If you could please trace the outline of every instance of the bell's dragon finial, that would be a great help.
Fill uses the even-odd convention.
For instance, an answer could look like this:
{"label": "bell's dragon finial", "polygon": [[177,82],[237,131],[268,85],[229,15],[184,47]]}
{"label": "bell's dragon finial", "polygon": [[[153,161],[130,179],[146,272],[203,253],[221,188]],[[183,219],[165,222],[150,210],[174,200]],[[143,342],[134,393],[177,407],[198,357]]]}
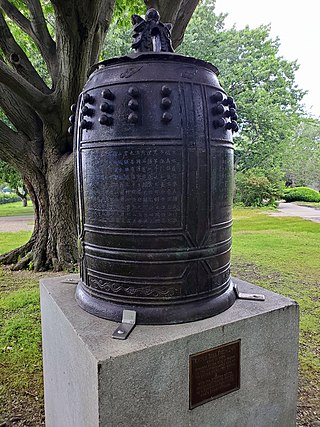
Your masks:
{"label": "bell's dragon finial", "polygon": [[134,40],[131,47],[137,52],[173,52],[171,40],[171,36],[172,24],[160,22],[160,16],[158,11],[151,7],[147,12],[144,19],[137,15],[132,15],[131,19],[133,26],[133,36]]}

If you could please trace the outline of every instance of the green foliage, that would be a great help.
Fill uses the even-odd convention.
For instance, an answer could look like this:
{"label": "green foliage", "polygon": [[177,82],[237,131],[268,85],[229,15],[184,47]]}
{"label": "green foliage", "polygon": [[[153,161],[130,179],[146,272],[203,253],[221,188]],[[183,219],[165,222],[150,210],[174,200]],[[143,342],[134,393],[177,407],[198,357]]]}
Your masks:
{"label": "green foliage", "polygon": [[21,358],[21,354],[22,350],[26,354],[34,356],[35,350],[37,350],[37,346],[40,341],[41,337],[39,333],[39,329],[35,327],[35,319],[39,325],[40,321],[38,313],[39,309],[39,293],[38,289],[31,290],[19,290],[4,296],[0,298],[0,311],[10,311],[11,314],[10,319],[4,322],[4,328],[0,340],[0,345],[4,352],[12,351],[15,346],[14,359],[16,360]]}
{"label": "green foliage", "polygon": [[310,188],[306,187],[296,187],[294,188],[286,189],[284,193],[283,197],[286,201],[287,202],[302,201],[309,202],[320,202],[320,193]]}
{"label": "green foliage", "polygon": [[[1,108],[0,106],[0,120],[1,120],[10,128],[14,130],[16,130],[15,127],[7,117],[4,112]],[[0,52],[1,54],[1,50],[0,48]],[[2,162],[1,159],[0,162]]]}
{"label": "green foliage", "polygon": [[[46,84],[50,87],[52,83],[51,79],[44,61],[42,56],[40,52],[34,42],[29,35],[22,31],[16,23],[6,16],[5,17],[8,25],[16,41],[28,57],[30,61],[34,67]],[[42,0],[41,3],[46,20],[48,29],[54,39],[55,38],[54,23],[54,17],[53,8],[51,2],[46,0]],[[12,2],[26,18],[30,19],[30,14],[29,10],[26,5],[24,0],[16,0]]]}
{"label": "green foliage", "polygon": [[237,167],[240,171],[258,166],[267,170],[282,164],[284,149],[294,133],[301,108],[300,102],[304,93],[297,86],[295,82],[295,73],[298,68],[297,62],[289,62],[279,55],[279,40],[270,38],[270,26],[263,26],[253,29],[247,27],[241,30],[232,29],[224,30],[224,15],[216,16],[214,12],[214,7],[212,3],[204,2],[197,9],[191,20],[186,32],[183,43],[179,49],[181,53],[206,60],[216,65],[220,71],[219,80],[227,93],[235,98],[238,108],[240,131],[235,141]]}
{"label": "green foliage", "polygon": [[[1,160],[0,161],[0,182],[8,184],[16,193],[20,198],[26,199],[28,193],[21,176],[14,168],[7,163]],[[1,200],[0,198],[0,202],[1,204]]]}
{"label": "green foliage", "polygon": [[[34,357],[41,339],[41,335],[39,332],[40,318],[39,313],[39,291],[36,287],[35,289],[22,289],[10,293],[4,294],[0,297],[0,309],[4,315],[4,323],[2,332],[0,338],[0,347],[4,353],[10,352],[16,362],[22,357],[22,352],[26,355]],[[10,318],[7,317],[8,311],[10,314]]]}
{"label": "green foliage", "polygon": [[236,172],[236,192],[235,201],[243,203],[246,206],[256,206],[273,205],[275,201],[282,197],[284,185],[283,179],[280,171],[274,170],[267,172],[258,168],[253,168],[243,172]]}
{"label": "green foliage", "polygon": [[104,46],[101,55],[102,60],[125,55],[130,53],[132,40],[131,37],[132,33],[131,16],[133,14],[144,15],[146,10],[145,3],[141,0],[136,1],[134,5],[128,5],[127,0],[117,0],[111,24],[105,40]]}
{"label": "green foliage", "polygon": [[133,14],[144,15],[146,11],[146,7],[143,0],[137,0],[134,2],[128,2],[128,0],[116,0],[115,8],[112,19],[115,24],[119,27],[127,29],[131,28],[131,15]]}
{"label": "green foliage", "polygon": [[114,22],[110,25],[110,29],[106,37],[105,43],[101,53],[101,60],[104,60],[115,57],[119,57],[130,53],[131,49],[131,33],[132,33],[131,29],[118,27],[116,23]]}
{"label": "green foliage", "polygon": [[3,182],[9,184],[12,189],[20,188],[23,184],[20,174],[11,166],[7,163],[1,160],[0,161],[0,182]]}
{"label": "green foliage", "polygon": [[320,120],[311,118],[302,118],[296,128],[295,133],[290,140],[285,152],[283,168],[286,173],[287,180],[296,186],[314,186],[320,189]]}
{"label": "green foliage", "polygon": [[0,193],[0,205],[2,204],[6,204],[19,201],[21,199],[15,195],[16,194],[8,193]]}

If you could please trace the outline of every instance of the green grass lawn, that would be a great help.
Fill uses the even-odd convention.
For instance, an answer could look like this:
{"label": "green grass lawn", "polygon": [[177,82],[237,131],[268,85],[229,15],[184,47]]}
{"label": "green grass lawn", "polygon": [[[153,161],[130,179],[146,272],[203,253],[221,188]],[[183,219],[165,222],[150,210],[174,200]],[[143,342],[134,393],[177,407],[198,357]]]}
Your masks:
{"label": "green grass lawn", "polygon": [[31,272],[13,272],[6,269],[0,269],[0,310],[1,314],[0,335],[0,409],[0,423],[4,420],[8,420],[11,416],[22,414],[26,425],[41,426],[43,419],[43,391],[42,368],[41,335],[39,294],[39,278]]}
{"label": "green grass lawn", "polygon": [[[320,342],[319,338],[320,324],[320,262],[320,224],[296,218],[268,216],[263,210],[245,209],[236,208],[234,213],[232,269],[233,275],[294,299],[299,303],[301,312],[300,355],[300,403],[310,409],[312,417],[319,406],[320,370]],[[8,414],[20,412],[28,422],[26,425],[40,425],[43,421],[43,406],[40,317],[39,304],[39,279],[49,273],[14,272],[2,268],[0,275],[0,305],[2,322],[0,332],[0,384],[0,406],[4,408],[2,419],[7,419]],[[0,241],[5,243],[0,248],[2,252],[27,241],[29,232],[18,233],[0,233]]]}
{"label": "green grass lawn", "polygon": [[23,207],[21,202],[16,202],[4,204],[0,204],[0,216],[17,216],[32,215],[34,211],[33,212],[33,207],[31,201],[28,201],[28,205],[27,207]]}
{"label": "green grass lawn", "polygon": [[17,232],[1,232],[0,235],[0,254],[2,254],[18,247],[26,243],[29,239],[31,235],[31,231],[21,231]]}
{"label": "green grass lawn", "polygon": [[300,366],[305,375],[311,378],[320,375],[320,360],[319,356],[320,346],[320,255],[320,224],[296,218],[282,217],[272,217],[255,210],[242,209],[234,211],[233,244],[233,264],[234,275],[251,281],[266,288],[296,300],[299,304],[301,313],[300,333]]}
{"label": "green grass lawn", "polygon": [[234,276],[258,285],[296,300],[300,307],[300,347],[299,354],[301,395],[305,395],[308,404],[319,407],[320,401],[319,395],[320,379],[320,257],[320,224],[298,218],[269,216],[261,210],[247,209],[234,209],[232,271]]}

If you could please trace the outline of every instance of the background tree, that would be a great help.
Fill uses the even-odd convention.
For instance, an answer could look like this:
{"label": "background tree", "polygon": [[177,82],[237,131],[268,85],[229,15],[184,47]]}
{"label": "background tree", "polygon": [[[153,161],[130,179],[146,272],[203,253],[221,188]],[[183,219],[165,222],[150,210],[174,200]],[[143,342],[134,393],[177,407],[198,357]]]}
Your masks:
{"label": "background tree", "polygon": [[[26,245],[1,257],[0,261],[10,263],[17,262],[16,268],[22,268],[31,262],[36,270],[52,267],[58,269],[72,267],[77,261],[73,171],[72,139],[67,133],[70,104],[75,102],[87,78],[87,71],[93,63],[97,62],[114,12],[117,19],[121,16],[125,7],[131,13],[131,2],[122,0],[45,0],[0,0],[0,108],[11,124],[0,120],[0,158],[15,168],[21,175],[27,187],[35,209],[35,225],[31,239]],[[181,42],[184,31],[199,0],[145,0],[146,7],[157,7],[164,22],[173,22],[173,43],[176,47]],[[145,11],[143,1],[137,1],[139,11]]]}
{"label": "background tree", "polygon": [[296,129],[295,134],[286,148],[284,159],[283,168],[286,174],[287,184],[291,186],[304,186],[311,187],[319,191],[320,189],[320,122],[318,119],[310,118],[302,118]]}
{"label": "background tree", "polygon": [[21,177],[17,171],[7,163],[0,160],[0,182],[5,183],[16,193],[18,197],[22,199],[23,206],[26,207],[27,205],[27,197],[28,193],[25,185]]}
{"label": "background tree", "polygon": [[227,31],[224,27],[225,15],[214,15],[214,1],[206,0],[197,9],[191,20],[179,51],[184,54],[204,59],[216,65],[220,71],[219,81],[228,94],[234,97],[238,108],[240,132],[235,141],[237,169],[242,171],[257,166],[264,169],[271,169],[282,165],[285,148],[294,135],[302,109],[300,101],[305,93],[296,86],[295,76],[298,66],[295,61],[291,62],[286,60],[279,55],[279,40],[270,38],[270,26],[261,26],[254,29],[246,28],[239,30],[232,28]]}
{"label": "background tree", "polygon": [[[297,61],[286,61],[279,53],[279,39],[271,39],[269,26],[263,25],[254,29],[246,28],[239,30],[233,28],[226,30],[224,26],[225,15],[214,15],[214,0],[205,0],[198,7],[189,24],[180,52],[189,55],[199,57],[215,64],[221,72],[219,79],[226,92],[235,98],[238,108],[240,131],[235,139],[236,199],[248,205],[261,205],[267,203],[271,204],[282,195],[289,148],[296,139],[295,135],[304,114],[301,103],[304,93],[295,83],[295,74],[298,68]],[[295,146],[299,152],[299,142]]]}

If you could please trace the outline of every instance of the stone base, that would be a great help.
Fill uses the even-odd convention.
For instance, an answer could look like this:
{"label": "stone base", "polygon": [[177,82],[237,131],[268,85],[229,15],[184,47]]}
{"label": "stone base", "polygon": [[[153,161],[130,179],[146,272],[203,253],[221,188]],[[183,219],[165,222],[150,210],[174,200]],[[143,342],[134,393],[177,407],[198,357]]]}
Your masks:
{"label": "stone base", "polygon": [[[115,340],[110,337],[118,324],[88,314],[77,305],[74,297],[76,284],[64,283],[65,277],[42,280],[41,286],[46,424],[47,427],[268,427],[295,427],[297,387],[298,319],[298,306],[294,301],[240,280],[235,280],[241,292],[262,293],[266,296],[266,302],[238,300],[230,309],[214,317],[200,321],[176,325],[148,326],[137,325],[127,340]],[[240,389],[189,410],[189,356],[241,339],[240,374]]]}

